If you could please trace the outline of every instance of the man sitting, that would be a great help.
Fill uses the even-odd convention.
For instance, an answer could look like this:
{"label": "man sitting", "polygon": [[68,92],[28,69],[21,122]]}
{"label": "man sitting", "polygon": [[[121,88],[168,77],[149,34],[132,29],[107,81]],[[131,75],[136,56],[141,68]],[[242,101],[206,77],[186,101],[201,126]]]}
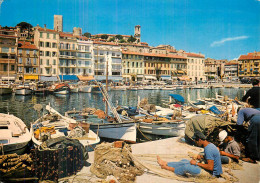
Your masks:
{"label": "man sitting", "polygon": [[221,159],[222,164],[227,164],[231,162],[233,160],[237,162],[239,159],[241,152],[240,153],[240,148],[238,144],[234,139],[233,137],[227,135],[229,134],[224,130],[222,130],[219,134],[219,140],[221,143],[221,145],[224,141],[224,145],[223,147],[224,151],[220,151]]}
{"label": "man sitting", "polygon": [[163,170],[164,169],[171,171],[178,175],[184,175],[188,173],[194,176],[200,175],[205,173],[204,169],[205,170],[213,174],[213,176],[218,177],[223,173],[221,163],[220,154],[216,146],[213,144],[207,141],[205,135],[202,133],[198,131],[197,130],[194,134],[193,138],[196,144],[201,147],[204,147],[204,152],[205,156],[204,157],[200,155],[197,156],[196,159],[201,159],[205,157],[206,161],[206,163],[200,163],[195,160],[194,159],[189,161],[189,160],[184,159],[178,162],[169,162],[163,161],[158,155],[157,157],[157,161]]}

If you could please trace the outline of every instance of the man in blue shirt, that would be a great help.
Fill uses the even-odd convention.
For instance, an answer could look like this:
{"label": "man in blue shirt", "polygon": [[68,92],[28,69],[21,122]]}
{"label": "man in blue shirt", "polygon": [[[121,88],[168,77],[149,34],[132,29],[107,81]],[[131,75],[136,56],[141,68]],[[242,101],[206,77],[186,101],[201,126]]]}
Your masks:
{"label": "man in blue shirt", "polygon": [[[200,163],[195,160],[194,159],[189,162],[189,161],[184,159],[178,162],[169,162],[163,161],[158,155],[157,157],[157,161],[163,170],[164,169],[171,171],[178,175],[184,175],[188,173],[192,175],[199,175],[201,174],[203,169],[213,174],[213,176],[218,177],[223,173],[221,163],[220,154],[216,146],[213,144],[207,141],[205,135],[198,131],[196,131],[193,138],[198,146],[203,147],[204,147],[204,152],[206,161],[205,165],[204,163]],[[204,157],[200,155],[199,154],[196,158],[196,159],[200,160]]]}

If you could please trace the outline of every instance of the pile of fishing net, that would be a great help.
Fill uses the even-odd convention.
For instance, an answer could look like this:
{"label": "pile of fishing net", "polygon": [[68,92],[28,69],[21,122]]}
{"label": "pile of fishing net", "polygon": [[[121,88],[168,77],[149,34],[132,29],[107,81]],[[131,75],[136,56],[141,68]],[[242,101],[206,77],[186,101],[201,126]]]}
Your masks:
{"label": "pile of fishing net", "polygon": [[148,100],[149,99],[145,98],[141,100],[139,104],[140,107],[145,110],[149,112],[155,112],[156,110],[156,106],[154,104],[150,104],[149,105]]}
{"label": "pile of fishing net", "polygon": [[81,170],[83,166],[86,159],[86,155],[84,146],[76,139],[71,139],[64,137],[59,137],[54,139],[50,139],[44,142],[36,149],[31,149],[33,163],[32,168],[33,173],[34,172],[35,176],[39,178],[39,180],[49,180],[58,181],[58,179],[76,174],[77,172]]}
{"label": "pile of fishing net", "polygon": [[108,143],[103,143],[99,145],[95,148],[94,158],[94,162],[91,167],[90,171],[98,177],[104,179],[108,176],[114,176],[120,183],[129,182],[134,182],[136,178],[136,176],[142,175],[144,172],[143,168],[136,162],[133,159],[131,155],[131,148],[129,145],[119,141],[120,142]]}
{"label": "pile of fishing net", "polygon": [[31,171],[32,160],[29,154],[19,155],[18,156],[15,152],[14,154],[0,155],[0,177],[4,179],[11,178],[22,178],[25,176],[30,176],[32,172]]}

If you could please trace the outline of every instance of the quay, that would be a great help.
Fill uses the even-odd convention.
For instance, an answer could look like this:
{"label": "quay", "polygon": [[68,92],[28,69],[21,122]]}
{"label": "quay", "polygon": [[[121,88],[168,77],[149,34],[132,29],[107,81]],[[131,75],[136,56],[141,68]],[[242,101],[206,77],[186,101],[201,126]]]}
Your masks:
{"label": "quay", "polygon": [[[158,167],[156,156],[158,155],[164,159],[168,161],[175,161],[179,158],[183,159],[184,158],[191,159],[188,157],[188,153],[196,153],[203,152],[203,148],[201,148],[189,145],[180,141],[181,137],[174,137],[172,138],[164,139],[160,140],[147,142],[136,144],[131,145],[133,155],[142,161],[144,160],[156,166],[160,169],[159,165]],[[238,182],[243,183],[258,183],[260,176],[260,166],[258,161],[258,164],[253,164],[245,162],[242,162],[242,170],[230,170],[233,174],[238,180]],[[83,169],[74,176],[64,178],[59,181],[62,182],[66,180],[69,182],[86,182],[84,181],[93,182],[102,182],[102,180],[98,178],[90,172],[90,168],[92,163],[94,163],[94,152],[89,152],[89,158],[87,161],[89,164],[83,167]],[[136,183],[142,183],[146,182],[153,183],[167,183],[190,182],[194,181],[184,181],[185,179],[177,177],[176,179],[172,178],[171,179],[160,176],[150,171],[146,171],[143,175],[136,177]],[[219,182],[232,182],[230,181],[226,181],[223,177],[216,180]],[[168,171],[163,171],[170,175],[172,174],[174,176],[172,172]]]}

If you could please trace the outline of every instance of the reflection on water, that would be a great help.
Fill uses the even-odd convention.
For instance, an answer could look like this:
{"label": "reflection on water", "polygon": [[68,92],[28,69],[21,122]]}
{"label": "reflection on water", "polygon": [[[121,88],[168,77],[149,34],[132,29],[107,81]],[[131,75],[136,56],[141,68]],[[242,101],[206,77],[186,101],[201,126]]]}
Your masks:
{"label": "reflection on water", "polygon": [[[30,95],[26,96],[14,95],[0,95],[0,113],[8,113],[13,114],[23,120],[29,126],[31,122],[35,121],[37,118],[37,113],[33,108],[34,104],[41,104],[45,106],[50,103],[52,107],[58,111],[63,114],[67,111],[73,109],[80,110],[87,107],[91,107],[98,108],[105,111],[105,107],[102,94],[98,93],[73,93],[69,95],[52,95],[42,96]],[[216,91],[218,95],[226,95],[231,98],[236,98],[241,99],[244,94],[245,89],[227,88],[215,88],[211,89],[196,89],[188,90],[190,89],[172,91],[166,90],[153,90],[123,91],[110,91],[109,95],[113,104],[116,105],[116,104],[124,106],[136,106],[139,95],[141,99],[148,98],[149,103],[165,107],[164,103],[167,103],[169,100],[169,94],[174,93],[182,95],[186,101],[188,93],[190,93],[190,97],[192,101],[196,101],[199,96],[202,98],[206,97],[207,98],[215,97]]]}

